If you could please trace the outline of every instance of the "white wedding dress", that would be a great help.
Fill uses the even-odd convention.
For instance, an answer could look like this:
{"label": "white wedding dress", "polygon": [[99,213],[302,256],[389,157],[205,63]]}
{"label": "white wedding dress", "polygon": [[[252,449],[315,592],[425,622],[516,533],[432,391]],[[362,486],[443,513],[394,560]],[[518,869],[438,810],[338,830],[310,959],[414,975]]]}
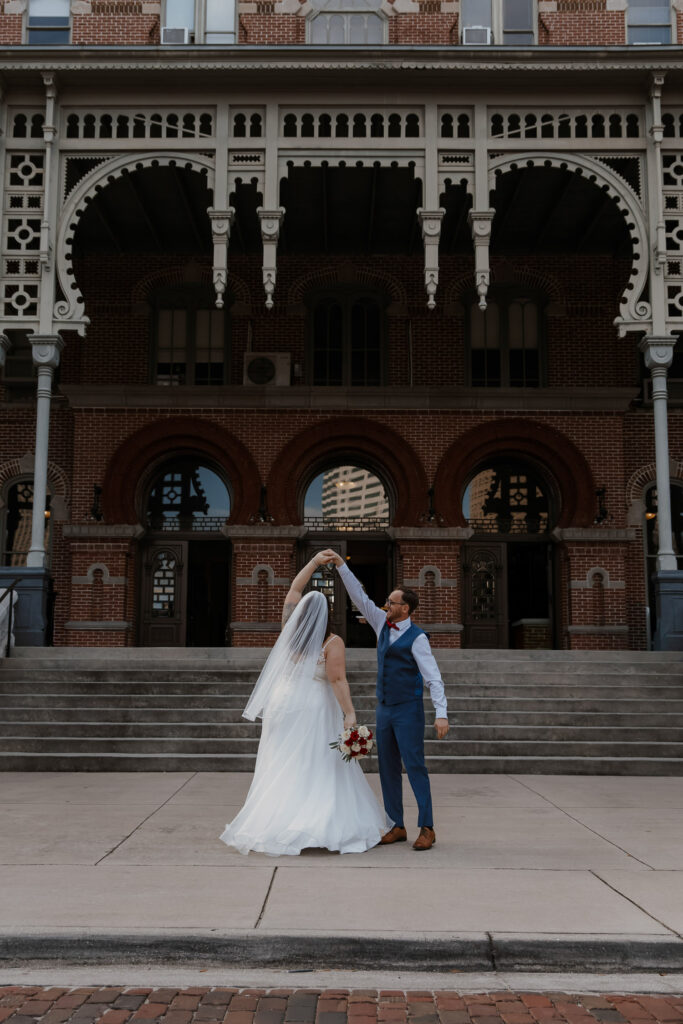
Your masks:
{"label": "white wedding dress", "polygon": [[343,853],[361,853],[378,844],[381,837],[391,826],[357,762],[346,763],[339,752],[330,748],[329,743],[337,739],[343,729],[343,714],[326,677],[324,647],[313,672],[297,680],[296,699],[286,690],[271,700],[265,711],[254,776],[245,804],[220,837],[223,842],[244,854],[253,851],[275,856],[299,854],[303,848],[320,847]]}

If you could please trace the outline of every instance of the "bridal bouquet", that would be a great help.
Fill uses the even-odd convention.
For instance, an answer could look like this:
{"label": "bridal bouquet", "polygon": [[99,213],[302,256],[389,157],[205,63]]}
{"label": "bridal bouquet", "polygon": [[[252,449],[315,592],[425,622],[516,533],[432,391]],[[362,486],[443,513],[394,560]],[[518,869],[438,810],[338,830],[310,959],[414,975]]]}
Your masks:
{"label": "bridal bouquet", "polygon": [[331,748],[339,750],[345,763],[368,756],[373,748],[373,732],[365,726],[357,726],[344,730],[337,740],[329,744]]}

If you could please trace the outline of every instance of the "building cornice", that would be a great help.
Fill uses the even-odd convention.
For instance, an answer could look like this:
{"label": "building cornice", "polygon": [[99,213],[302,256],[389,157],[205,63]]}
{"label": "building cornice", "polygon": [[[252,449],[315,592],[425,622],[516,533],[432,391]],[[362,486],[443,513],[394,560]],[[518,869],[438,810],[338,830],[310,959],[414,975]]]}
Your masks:
{"label": "building cornice", "polygon": [[150,46],[126,47],[31,47],[25,46],[4,47],[0,60],[0,71],[27,74],[43,71],[47,68],[56,72],[80,72],[133,71],[146,72],[191,71],[217,74],[309,71],[332,72],[417,72],[507,74],[548,72],[593,73],[662,73],[683,71],[683,52],[681,46],[643,48],[619,47],[539,47],[533,50],[504,47],[473,48],[430,46],[388,46],[383,48],[287,46],[256,47],[244,46],[213,48],[204,46],[170,47]]}
{"label": "building cornice", "polygon": [[445,387],[337,388],[296,386],[286,387],[247,387],[241,386],[161,388],[153,385],[121,385],[115,386],[63,385],[61,389],[73,409],[107,408],[112,409],[166,409],[170,408],[231,409],[309,409],[322,411],[375,410],[482,410],[607,412],[626,412],[640,393],[638,388],[596,387],[521,389]]}

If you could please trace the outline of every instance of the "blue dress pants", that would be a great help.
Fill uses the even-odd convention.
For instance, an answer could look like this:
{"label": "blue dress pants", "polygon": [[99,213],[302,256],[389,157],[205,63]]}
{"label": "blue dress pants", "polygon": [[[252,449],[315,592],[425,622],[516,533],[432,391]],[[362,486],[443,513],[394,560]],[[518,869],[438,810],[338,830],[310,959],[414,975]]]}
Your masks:
{"label": "blue dress pants", "polygon": [[378,703],[376,717],[376,736],[380,779],[385,810],[396,825],[404,827],[402,788],[402,763],[404,766],[418,806],[418,826],[433,827],[433,819],[430,784],[424,757],[424,740],[425,720],[424,707],[421,699],[393,705]]}

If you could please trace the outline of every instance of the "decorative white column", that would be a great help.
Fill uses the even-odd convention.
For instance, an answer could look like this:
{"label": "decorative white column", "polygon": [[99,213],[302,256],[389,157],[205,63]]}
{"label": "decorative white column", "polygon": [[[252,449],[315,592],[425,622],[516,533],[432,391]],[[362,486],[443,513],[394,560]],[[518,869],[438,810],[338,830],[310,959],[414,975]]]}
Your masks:
{"label": "decorative white column", "polygon": [[484,311],[487,306],[487,296],[490,280],[489,248],[492,228],[492,223],[495,213],[493,209],[475,211],[471,210],[468,215],[468,221],[471,229],[474,246],[475,258],[475,280],[476,288],[479,299],[479,307]]}
{"label": "decorative white column", "polygon": [[6,363],[6,358],[7,354],[11,348],[11,342],[8,336],[4,333],[0,333],[0,369],[4,367]]}
{"label": "decorative white column", "polygon": [[265,306],[269,309],[273,308],[273,296],[276,282],[277,266],[277,248],[281,225],[285,212],[283,206],[273,210],[269,210],[259,207],[257,211],[260,222],[263,247],[263,281],[266,298]]}
{"label": "decorative white column", "polygon": [[657,520],[659,545],[657,559],[657,571],[677,570],[677,561],[673,550],[670,499],[669,453],[667,411],[667,372],[673,360],[673,355],[676,339],[669,336],[659,337],[647,336],[641,341],[639,346],[644,355],[645,364],[651,373],[655,440],[657,499]]}
{"label": "decorative white column", "polygon": [[45,522],[50,411],[53,375],[59,364],[64,343],[60,335],[34,335],[30,337],[32,348],[33,362],[37,369],[36,444],[35,449],[31,546],[27,558],[27,567],[44,568],[46,558],[45,543]]}
{"label": "decorative white column", "polygon": [[225,210],[216,210],[209,207],[208,212],[211,222],[213,246],[213,282],[216,294],[216,308],[222,308],[224,304],[224,296],[227,284],[228,270],[228,250],[231,228],[235,213],[234,208],[229,207]]}
{"label": "decorative white column", "polygon": [[417,212],[418,219],[421,225],[425,259],[425,286],[428,298],[427,305],[430,310],[436,308],[435,295],[437,290],[439,277],[439,247],[441,224],[446,211],[442,208],[433,211],[429,211],[419,208]]}

